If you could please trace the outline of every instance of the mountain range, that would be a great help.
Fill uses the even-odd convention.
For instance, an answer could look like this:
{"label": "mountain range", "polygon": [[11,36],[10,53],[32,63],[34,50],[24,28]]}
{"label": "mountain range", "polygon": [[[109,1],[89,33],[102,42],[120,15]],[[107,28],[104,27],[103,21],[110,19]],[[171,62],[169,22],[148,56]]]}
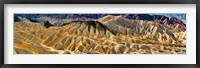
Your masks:
{"label": "mountain range", "polygon": [[[108,15],[119,16],[123,16],[124,18],[138,20],[145,20],[152,21],[157,20],[164,21],[165,19],[170,20],[169,23],[170,24],[174,22],[173,20],[176,20],[182,23],[184,22],[181,20],[185,20],[186,16],[183,15],[185,14],[165,14],[161,15],[151,14],[14,14],[14,21],[16,22],[22,20],[20,19],[23,18],[25,18],[30,20],[34,22],[35,21],[41,21],[39,22],[46,20],[51,21],[49,20],[56,19],[82,19],[86,18],[89,19],[87,18],[94,19],[98,19]],[[42,20],[41,20],[38,18],[42,18]],[[21,18],[20,18],[18,17],[22,17]],[[176,18],[177,17],[179,18]]]}
{"label": "mountain range", "polygon": [[[39,17],[41,15],[36,15],[37,17],[34,17],[34,15],[29,15],[22,17],[18,17],[21,15],[15,15],[14,38],[15,49],[14,52],[16,54],[186,54],[186,24],[180,20],[174,17],[168,17],[160,15],[138,14],[109,14],[103,14],[97,15],[92,16],[92,14],[85,14],[81,15],[77,14],[75,15],[61,15],[60,17],[56,17],[49,15]],[[55,21],[62,21],[62,23],[58,26]]]}

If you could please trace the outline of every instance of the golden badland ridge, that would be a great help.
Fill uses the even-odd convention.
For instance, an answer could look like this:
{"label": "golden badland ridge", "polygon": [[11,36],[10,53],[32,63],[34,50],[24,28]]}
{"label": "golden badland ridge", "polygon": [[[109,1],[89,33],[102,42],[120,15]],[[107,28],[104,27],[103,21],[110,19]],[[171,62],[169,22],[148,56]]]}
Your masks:
{"label": "golden badland ridge", "polygon": [[129,20],[119,16],[113,16],[109,15],[94,21],[73,21],[70,23],[66,24],[62,26],[54,26],[47,28],[45,28],[42,24],[38,23],[34,23],[29,21],[23,21],[15,22],[14,29],[14,53],[17,54],[182,54],[186,53],[186,30],[185,32],[186,27],[178,24],[174,25],[162,24],[158,24],[160,23],[152,21],[134,20]]}

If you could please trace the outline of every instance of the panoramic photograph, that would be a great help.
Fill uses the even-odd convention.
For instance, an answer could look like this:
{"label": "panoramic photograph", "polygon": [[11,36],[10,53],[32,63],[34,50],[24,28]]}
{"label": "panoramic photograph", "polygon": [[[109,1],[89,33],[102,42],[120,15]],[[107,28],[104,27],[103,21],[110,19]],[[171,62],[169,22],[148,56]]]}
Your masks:
{"label": "panoramic photograph", "polygon": [[13,50],[14,48],[14,54],[186,54],[186,14],[178,13],[167,13],[161,14],[157,13],[147,14],[131,14],[133,13],[127,14],[89,14],[48,14],[42,13],[44,14],[14,14],[14,45]]}

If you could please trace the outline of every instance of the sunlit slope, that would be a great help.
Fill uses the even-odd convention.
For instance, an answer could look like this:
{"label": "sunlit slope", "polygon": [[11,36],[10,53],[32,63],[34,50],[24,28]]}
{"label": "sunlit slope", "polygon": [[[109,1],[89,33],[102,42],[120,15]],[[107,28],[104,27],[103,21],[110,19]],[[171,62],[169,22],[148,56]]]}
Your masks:
{"label": "sunlit slope", "polygon": [[[102,18],[98,19],[98,21],[103,22],[101,23],[105,25],[106,27],[107,25],[107,28],[113,31],[118,32],[122,34],[128,35],[133,34],[139,34],[141,36],[147,37],[158,41],[162,43],[167,43],[165,44],[169,43],[178,44],[184,43],[181,41],[177,41],[180,34],[185,33],[186,27],[182,24],[177,24],[171,25],[167,24],[167,22],[162,24],[157,21],[151,21],[137,20],[133,20],[131,21],[125,18],[123,18],[120,16],[115,16],[109,15],[107,16],[106,16]],[[184,34],[180,37],[184,37],[185,38],[186,35]],[[179,37],[179,40],[185,40],[186,39],[181,38],[181,39]]]}
{"label": "sunlit slope", "polygon": [[[171,34],[164,30],[159,27],[149,24],[148,26],[143,24],[141,25],[138,23],[135,24],[136,28],[128,28],[118,25],[112,24],[110,25],[95,21],[74,21],[68,24],[66,24],[60,27],[54,27],[46,28],[42,25],[38,23],[32,23],[25,21],[21,21],[17,23],[15,23],[14,40],[14,44],[15,52],[13,53],[22,54],[31,54],[29,53],[36,54],[164,54],[185,53],[186,51],[185,44],[182,43],[178,41],[177,40],[178,37],[181,41],[183,37],[178,35],[182,35],[178,33],[173,38]],[[167,40],[159,36],[166,36]]]}

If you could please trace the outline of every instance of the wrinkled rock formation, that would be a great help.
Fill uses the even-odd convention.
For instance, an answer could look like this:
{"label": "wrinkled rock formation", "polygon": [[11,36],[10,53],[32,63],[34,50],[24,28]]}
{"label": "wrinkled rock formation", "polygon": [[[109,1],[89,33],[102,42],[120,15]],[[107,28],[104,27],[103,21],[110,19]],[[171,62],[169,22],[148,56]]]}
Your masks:
{"label": "wrinkled rock formation", "polygon": [[[67,24],[63,25],[59,27],[55,26],[51,26],[47,28],[43,25],[39,23],[32,23],[29,21],[20,21],[15,23],[14,30],[14,53],[17,54],[185,54],[186,52],[186,31],[182,30],[179,29],[179,26],[173,27],[178,29],[175,31],[172,29],[165,27],[164,24],[158,24],[160,23],[154,21],[132,20],[133,21],[117,16],[108,16],[95,21],[73,21]],[[167,24],[166,24],[166,26],[171,26]],[[185,27],[184,27],[180,29],[185,29]]]}

